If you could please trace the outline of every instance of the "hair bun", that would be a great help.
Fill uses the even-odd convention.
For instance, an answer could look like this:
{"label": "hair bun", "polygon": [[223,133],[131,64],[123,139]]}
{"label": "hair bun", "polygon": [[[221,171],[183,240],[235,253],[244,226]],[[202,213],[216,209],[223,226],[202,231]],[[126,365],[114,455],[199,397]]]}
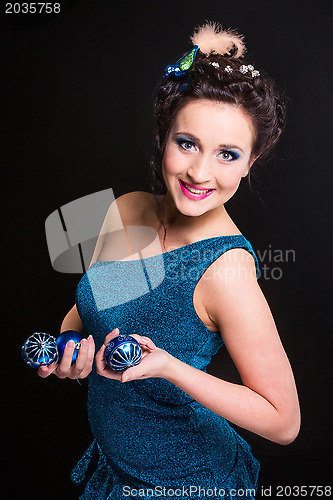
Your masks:
{"label": "hair bun", "polygon": [[245,54],[246,48],[243,42],[244,37],[233,30],[223,30],[222,26],[214,22],[207,22],[207,23],[196,28],[191,38],[192,43],[199,46],[200,51],[208,55],[211,53],[216,53],[225,56],[231,56],[237,58],[241,57]]}

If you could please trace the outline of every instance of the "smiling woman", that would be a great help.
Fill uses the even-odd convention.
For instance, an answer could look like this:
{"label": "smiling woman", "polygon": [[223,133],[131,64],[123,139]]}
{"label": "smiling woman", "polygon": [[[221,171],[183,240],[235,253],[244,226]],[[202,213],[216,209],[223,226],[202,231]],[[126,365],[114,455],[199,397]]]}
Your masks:
{"label": "smiling woman", "polygon": [[[233,195],[236,191],[242,178],[246,176],[254,160],[252,156],[252,146],[254,139],[254,132],[251,120],[240,107],[204,99],[198,99],[189,102],[178,112],[167,139],[162,160],[162,172],[167,191],[167,197],[171,196],[178,210],[185,215],[191,216],[198,216],[209,210],[219,209],[222,216],[223,206]],[[204,203],[193,203],[193,201],[204,201]]]}
{"label": "smiling woman", "polygon": [[[155,198],[160,222],[164,225],[163,216],[163,198],[157,196],[167,191],[162,172],[162,160],[169,137],[179,111],[189,103],[199,100],[205,100],[215,104],[219,103],[234,110],[239,110],[239,116],[243,114],[243,121],[247,118],[252,134],[250,148],[249,168],[258,158],[261,162],[268,156],[281,134],[285,123],[285,105],[284,98],[276,88],[271,78],[261,70],[256,70],[252,64],[247,64],[243,57],[246,50],[242,38],[233,31],[219,31],[218,25],[210,23],[196,30],[192,37],[192,43],[200,47],[195,56],[195,60],[188,70],[188,73],[179,77],[177,72],[172,72],[162,79],[155,92],[155,115],[157,122],[154,153],[151,162],[151,188]],[[243,137],[236,143],[227,139],[228,133],[224,138],[221,153],[226,159],[234,146],[241,147]],[[198,148],[198,138],[185,134]],[[210,121],[205,121],[203,125],[209,127]],[[251,170],[249,169],[248,178],[250,183]],[[238,148],[235,153],[243,153]]]}
{"label": "smiling woman", "polygon": [[[300,423],[298,399],[293,374],[268,305],[257,282],[259,263],[250,243],[241,233],[223,206],[236,192],[242,178],[248,176],[256,159],[269,151],[281,133],[284,117],[283,104],[271,81],[238,57],[244,53],[242,38],[215,25],[208,24],[197,31],[192,39],[194,47],[177,62],[168,66],[158,89],[155,106],[157,121],[156,151],[152,161],[153,193],[135,192],[121,196],[110,207],[97,243],[90,268],[80,281],[76,291],[76,304],[64,319],[61,330],[76,329],[93,336],[97,347],[96,366],[92,367],[94,342],[90,339],[80,350],[75,368],[71,367],[72,346],[67,345],[61,363],[39,368],[39,374],[44,378],[53,373],[59,377],[83,378],[89,374],[88,410],[94,441],[72,473],[73,481],[86,486],[82,499],[121,500],[126,491],[139,488],[148,499],[158,494],[158,488],[187,491],[191,488],[191,498],[200,499],[209,491],[223,491],[223,498],[243,498],[244,491],[251,492],[246,497],[254,499],[260,466],[252,454],[250,447],[232,427],[229,422],[280,444],[289,444],[297,435]],[[142,362],[120,373],[113,371],[104,360],[105,347],[119,332],[133,335],[142,347]],[[209,362],[222,346],[226,346],[241,377],[242,384],[230,383],[205,372]],[[147,228],[155,231],[158,247],[141,248],[137,239],[132,249],[131,230]],[[111,230],[115,220],[122,221],[124,232]],[[120,234],[125,237],[120,243],[116,235]]]}

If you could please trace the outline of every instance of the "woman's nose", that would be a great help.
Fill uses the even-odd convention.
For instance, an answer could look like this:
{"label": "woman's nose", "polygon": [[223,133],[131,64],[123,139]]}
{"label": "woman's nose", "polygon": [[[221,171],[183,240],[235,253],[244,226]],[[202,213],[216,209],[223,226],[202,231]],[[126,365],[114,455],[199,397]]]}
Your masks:
{"label": "woman's nose", "polygon": [[198,185],[208,183],[211,179],[209,159],[203,156],[198,157],[192,160],[192,162],[187,171],[189,177],[193,183]]}

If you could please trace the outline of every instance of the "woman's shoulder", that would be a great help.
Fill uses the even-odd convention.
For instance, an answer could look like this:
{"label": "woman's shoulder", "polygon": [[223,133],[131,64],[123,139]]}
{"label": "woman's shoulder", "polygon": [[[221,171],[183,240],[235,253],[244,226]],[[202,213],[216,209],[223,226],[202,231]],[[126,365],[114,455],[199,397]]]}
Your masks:
{"label": "woman's shoulder", "polygon": [[116,201],[120,203],[125,206],[129,206],[135,204],[140,203],[140,204],[148,202],[154,198],[152,194],[145,191],[132,191],[124,194],[116,198]]}
{"label": "woman's shoulder", "polygon": [[151,219],[155,211],[154,208],[155,200],[153,194],[143,191],[132,191],[119,196],[115,201],[120,215],[124,225],[145,225],[149,223],[148,219]]}

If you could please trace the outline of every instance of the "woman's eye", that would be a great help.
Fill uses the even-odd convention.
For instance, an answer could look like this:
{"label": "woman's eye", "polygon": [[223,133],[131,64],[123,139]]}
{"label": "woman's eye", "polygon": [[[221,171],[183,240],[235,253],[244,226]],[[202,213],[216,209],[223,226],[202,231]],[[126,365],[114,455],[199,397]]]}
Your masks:
{"label": "woman's eye", "polygon": [[191,151],[195,148],[195,144],[192,142],[187,140],[181,139],[177,139],[177,143],[180,148],[185,150],[186,151]]}
{"label": "woman's eye", "polygon": [[239,158],[239,155],[236,153],[232,151],[225,150],[220,152],[220,156],[223,161],[233,161]]}

